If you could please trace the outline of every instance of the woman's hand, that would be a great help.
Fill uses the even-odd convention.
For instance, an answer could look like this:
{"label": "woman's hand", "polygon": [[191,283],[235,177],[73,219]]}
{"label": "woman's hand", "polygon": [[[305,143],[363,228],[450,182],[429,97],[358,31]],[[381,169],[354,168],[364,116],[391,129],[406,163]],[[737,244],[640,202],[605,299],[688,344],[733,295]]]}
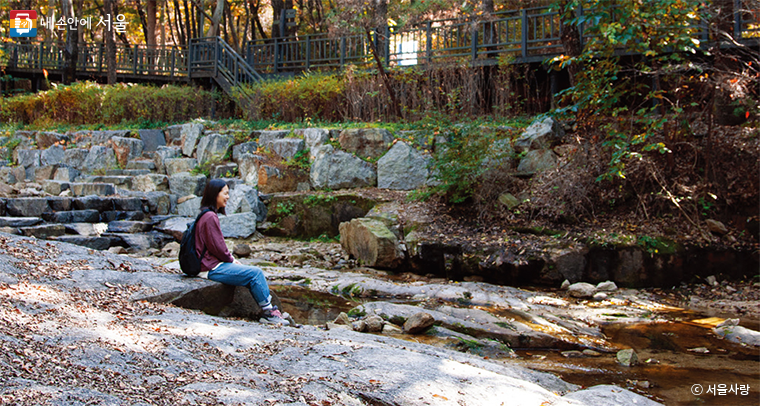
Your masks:
{"label": "woman's hand", "polygon": [[241,264],[241,262],[236,259],[233,259],[233,263],[236,264]]}

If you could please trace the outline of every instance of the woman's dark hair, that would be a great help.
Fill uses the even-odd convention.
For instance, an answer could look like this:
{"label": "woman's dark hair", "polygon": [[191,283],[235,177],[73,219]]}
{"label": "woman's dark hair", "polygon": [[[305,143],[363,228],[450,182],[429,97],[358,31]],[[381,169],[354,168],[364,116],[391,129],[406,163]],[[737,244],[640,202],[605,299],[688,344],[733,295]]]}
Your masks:
{"label": "woman's dark hair", "polygon": [[225,214],[225,207],[219,208],[216,207],[217,198],[221,190],[227,185],[225,181],[221,179],[212,179],[205,186],[201,203],[201,207],[208,207],[218,213]]}

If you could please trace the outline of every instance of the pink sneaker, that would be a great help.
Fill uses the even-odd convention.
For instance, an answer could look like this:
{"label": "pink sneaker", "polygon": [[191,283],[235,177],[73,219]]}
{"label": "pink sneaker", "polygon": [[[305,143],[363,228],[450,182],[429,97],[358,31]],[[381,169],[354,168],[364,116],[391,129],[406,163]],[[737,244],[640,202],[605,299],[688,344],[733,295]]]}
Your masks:
{"label": "pink sneaker", "polygon": [[264,311],[264,315],[258,322],[269,324],[280,324],[284,326],[288,326],[290,324],[288,320],[285,319],[279,309],[274,305],[272,308]]}

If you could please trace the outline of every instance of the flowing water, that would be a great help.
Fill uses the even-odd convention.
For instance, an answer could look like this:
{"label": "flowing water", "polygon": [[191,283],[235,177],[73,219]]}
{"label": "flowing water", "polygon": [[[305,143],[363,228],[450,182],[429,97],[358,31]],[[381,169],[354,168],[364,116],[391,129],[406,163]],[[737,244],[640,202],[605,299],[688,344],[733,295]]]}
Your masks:
{"label": "flowing water", "polygon": [[[698,314],[684,311],[675,311],[665,315],[665,321],[628,323],[611,323],[601,327],[608,343],[621,348],[632,348],[637,352],[640,362],[638,366],[626,367],[618,364],[614,353],[603,353],[598,356],[571,358],[564,356],[561,351],[549,349],[516,349],[517,358],[503,358],[498,361],[516,364],[536,370],[554,373],[566,381],[585,387],[601,384],[616,384],[668,405],[760,405],[760,349],[750,348],[721,339],[710,330],[723,319],[705,318]],[[333,320],[342,312],[347,312],[361,303],[343,297],[292,286],[272,286],[282,301],[284,310],[290,313],[298,323],[320,325]],[[396,334],[397,338],[443,347],[468,350],[460,341],[443,337]],[[492,309],[497,316],[520,319],[520,314],[498,309]],[[757,331],[758,326],[747,326]]]}

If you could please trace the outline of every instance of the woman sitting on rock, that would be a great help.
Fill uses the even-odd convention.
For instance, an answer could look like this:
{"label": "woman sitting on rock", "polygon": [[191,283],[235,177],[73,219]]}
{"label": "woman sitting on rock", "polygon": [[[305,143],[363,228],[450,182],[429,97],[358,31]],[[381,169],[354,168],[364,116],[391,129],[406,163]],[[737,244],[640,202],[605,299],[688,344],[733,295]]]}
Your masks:
{"label": "woman sitting on rock", "polygon": [[217,213],[225,214],[225,207],[229,198],[229,189],[226,183],[220,179],[212,179],[205,187],[201,203],[201,210],[210,209],[197,222],[195,228],[195,238],[196,252],[202,253],[200,277],[230,285],[247,287],[256,301],[265,313],[260,321],[266,323],[288,325],[288,321],[284,319],[282,313],[271,302],[271,297],[263,271],[257,267],[244,265],[232,257],[225,243]]}

